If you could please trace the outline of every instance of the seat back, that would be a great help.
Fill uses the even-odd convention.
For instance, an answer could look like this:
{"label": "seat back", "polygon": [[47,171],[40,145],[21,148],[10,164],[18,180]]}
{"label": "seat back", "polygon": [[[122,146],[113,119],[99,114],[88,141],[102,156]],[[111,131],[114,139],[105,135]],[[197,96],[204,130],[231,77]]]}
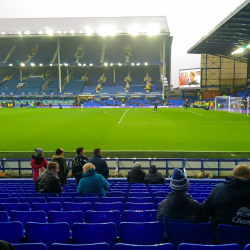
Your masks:
{"label": "seat back", "polygon": [[124,207],[123,203],[119,202],[115,202],[113,203],[95,203],[94,206],[94,210],[97,211],[107,211],[116,210],[120,211],[121,215],[123,213]]}
{"label": "seat back", "polygon": [[81,211],[65,211],[67,212],[59,211],[49,211],[48,216],[48,223],[55,223],[62,222],[66,222],[70,225],[70,229],[72,229],[72,225],[77,222],[79,223],[83,223],[83,212]]}
{"label": "seat back", "polygon": [[152,197],[128,197],[127,202],[138,203],[152,203]]}
{"label": "seat back", "polygon": [[31,204],[35,202],[38,203],[45,203],[46,201],[44,197],[23,197],[21,198],[20,199],[20,203],[28,203],[31,207]]}
{"label": "seat back", "polygon": [[31,205],[32,211],[37,211],[41,210],[45,212],[46,216],[48,216],[48,212],[51,211],[61,211],[62,205],[61,207],[61,203],[57,202],[52,202],[54,203],[32,203],[32,207]]}
{"label": "seat back", "polygon": [[59,197],[70,197],[74,199],[76,197],[80,197],[80,193],[74,192],[68,192],[66,193],[59,193]]}
{"label": "seat back", "polygon": [[157,210],[151,210],[137,211],[125,210],[123,214],[123,221],[126,222],[152,222],[157,221],[157,216],[156,218],[157,212]]}
{"label": "seat back", "polygon": [[73,203],[65,202],[63,205],[63,211],[82,211],[84,215],[86,211],[91,210],[92,210],[92,204],[88,202],[84,203]]}
{"label": "seat back", "polygon": [[98,197],[75,197],[74,199],[74,203],[80,203],[89,202],[93,205],[95,204],[93,203],[100,202],[100,198]]}
{"label": "seat back", "polygon": [[154,199],[156,197],[164,197],[166,200],[166,196],[171,192],[165,191],[163,192],[156,192],[152,193],[152,198]]}
{"label": "seat back", "polygon": [[122,202],[125,206],[126,200],[126,198],[124,197],[102,197],[101,200],[102,203],[109,203],[118,202]]}
{"label": "seat back", "polygon": [[182,245],[181,243],[178,249],[179,250],[240,250],[240,248],[238,244],[234,244],[218,245],[203,245],[193,244],[183,243]]}
{"label": "seat back", "polygon": [[70,197],[48,197],[47,200],[48,203],[53,202],[60,202],[63,206],[63,203],[68,202],[73,202],[73,199]]}
{"label": "seat back", "polygon": [[142,245],[135,245],[119,243],[117,245],[116,243],[114,250],[173,250],[174,248],[172,244],[168,243],[156,245],[150,245],[146,246]]}
{"label": "seat back", "polygon": [[8,241],[6,242],[13,243],[22,243],[23,241],[23,226],[21,222],[1,222],[0,225],[0,232],[1,240]]}
{"label": "seat back", "polygon": [[125,205],[125,210],[151,210],[155,209],[155,207],[154,203],[133,203],[127,202]]}
{"label": "seat back", "polygon": [[[178,223],[172,222],[168,224],[168,242],[173,244],[175,249],[178,249],[178,246],[182,243],[202,244],[207,245],[212,245],[213,243],[213,224],[211,223],[200,223],[196,224],[186,223]],[[184,233],[178,234],[175,232],[186,232]]]}
{"label": "seat back", "polygon": [[6,193],[0,193],[0,198],[10,198],[10,194]]}
{"label": "seat back", "polygon": [[19,199],[17,198],[0,198],[0,204],[3,203],[19,203]]}
{"label": "seat back", "polygon": [[75,244],[87,244],[98,243],[102,243],[104,242],[109,244],[111,249],[113,249],[115,244],[116,244],[116,227],[115,223],[110,222],[112,223],[96,223],[91,224],[85,223],[80,224],[78,223],[74,223],[72,227],[72,243]]}
{"label": "seat back", "polygon": [[18,221],[22,223],[25,230],[26,226],[26,223],[29,222],[34,222],[45,223],[46,221],[46,215],[44,211],[11,211],[10,220],[13,221]]}
{"label": "seat back", "polygon": [[48,250],[46,245],[42,243],[31,243],[27,244],[28,243],[24,244],[13,244],[13,245],[15,248],[15,250]]}
{"label": "seat back", "polygon": [[5,211],[0,211],[0,222],[8,222],[8,213]]}
{"label": "seat back", "polygon": [[55,193],[37,193],[36,192],[35,197],[44,197],[46,200],[47,202],[47,198],[50,197],[57,197],[57,194]]}
{"label": "seat back", "polygon": [[127,193],[123,192],[108,192],[106,195],[106,197],[125,197],[127,200]]}
{"label": "seat back", "polygon": [[46,248],[50,249],[50,246],[54,243],[60,243],[69,244],[69,239],[70,229],[69,224],[64,222],[62,223],[41,223],[27,222],[26,227],[26,243],[43,243],[48,247]]}
{"label": "seat back", "polygon": [[51,246],[51,250],[110,250],[110,248],[109,244],[105,243],[86,244],[79,245],[65,244],[58,244],[56,243]]}
{"label": "seat back", "polygon": [[29,211],[30,209],[30,207],[28,203],[2,203],[1,205],[0,203],[1,209],[2,211],[6,211],[8,214],[9,217],[12,210],[21,211]]}
{"label": "seat back", "polygon": [[120,225],[120,242],[122,243],[140,245],[149,245],[160,244],[165,242],[164,237],[164,232],[163,223],[161,222],[148,222],[140,223],[122,222]]}
{"label": "seat back", "polygon": [[15,197],[19,199],[19,201],[21,197],[33,197],[35,196],[31,193],[13,193],[12,192],[11,197]]}
{"label": "seat back", "polygon": [[99,197],[100,198],[104,196],[103,193],[82,193],[82,197]]}

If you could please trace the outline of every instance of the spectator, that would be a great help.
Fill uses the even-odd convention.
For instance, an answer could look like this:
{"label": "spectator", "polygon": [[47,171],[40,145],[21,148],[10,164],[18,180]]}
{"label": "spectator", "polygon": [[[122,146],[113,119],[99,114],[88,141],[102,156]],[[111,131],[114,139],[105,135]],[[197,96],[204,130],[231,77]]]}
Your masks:
{"label": "spectator", "polygon": [[82,169],[83,165],[84,165],[88,162],[88,158],[84,155],[84,148],[82,147],[78,147],[76,150],[77,155],[75,157],[72,163],[72,172],[73,176],[75,179],[77,184],[79,184],[79,182],[82,177]]}
{"label": "spectator", "polygon": [[131,183],[143,183],[145,176],[146,175],[144,171],[142,170],[141,169],[141,164],[139,162],[135,162],[133,169],[130,171],[128,173],[127,181]]}
{"label": "spectator", "polygon": [[161,202],[157,210],[157,220],[161,221],[164,217],[169,219],[164,224],[165,230],[165,234],[167,234],[166,230],[169,222],[171,222],[171,219],[176,220],[174,219],[190,220],[194,220],[198,222],[207,222],[208,220],[206,215],[205,210],[198,202],[192,199],[192,198],[187,192],[190,186],[189,181],[186,177],[181,171],[181,170],[177,168],[173,170],[172,176],[170,181],[170,185],[172,192],[168,194],[166,199]]}
{"label": "spectator", "polygon": [[46,169],[48,164],[47,160],[43,157],[44,152],[43,149],[39,148],[35,148],[36,155],[32,155],[31,164],[31,166],[33,170],[33,180],[35,183],[37,179],[40,174]]}
{"label": "spectator", "polygon": [[149,169],[149,173],[147,174],[146,175],[144,181],[147,184],[164,184],[166,181],[162,174],[160,173],[158,173],[158,171],[155,165],[151,165]]}
{"label": "spectator", "polygon": [[250,213],[250,200],[247,198],[250,197],[250,167],[243,164],[235,166],[232,176],[226,178],[226,182],[220,183],[215,186],[209,196],[208,199],[203,202],[204,207],[210,217],[210,220],[216,228],[218,224],[224,224],[236,226],[250,226],[250,221],[249,217]]}
{"label": "spectator", "polygon": [[107,191],[109,190],[110,186],[106,179],[100,174],[97,174],[95,170],[95,166],[91,163],[88,163],[83,166],[83,177],[80,181],[77,190],[78,193],[103,193],[105,197]]}
{"label": "spectator", "polygon": [[88,162],[93,164],[95,166],[96,172],[97,174],[101,174],[105,179],[108,179],[109,175],[109,171],[108,166],[105,160],[102,159],[102,152],[100,148],[96,148],[98,149],[94,149],[94,156],[91,158],[90,158]]}
{"label": "spectator", "polygon": [[15,250],[14,246],[10,243],[2,240],[0,240],[0,249],[3,250]]}
{"label": "spectator", "polygon": [[37,179],[35,187],[37,192],[42,193],[58,193],[62,192],[62,188],[61,184],[58,179],[57,174],[59,170],[59,164],[55,162],[50,162],[48,165],[48,169],[44,172],[46,173],[41,174]]}
{"label": "spectator", "polygon": [[69,171],[66,162],[65,158],[63,156],[64,150],[62,148],[58,148],[56,151],[56,157],[55,154],[52,158],[52,162],[57,162],[59,165],[59,172],[57,173],[60,181],[61,185],[65,185],[68,184],[67,177]]}

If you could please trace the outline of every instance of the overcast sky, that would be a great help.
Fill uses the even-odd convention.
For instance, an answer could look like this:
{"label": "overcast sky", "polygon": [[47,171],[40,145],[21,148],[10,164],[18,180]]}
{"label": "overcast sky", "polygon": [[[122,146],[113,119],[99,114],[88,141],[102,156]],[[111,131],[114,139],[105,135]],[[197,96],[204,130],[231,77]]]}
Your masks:
{"label": "overcast sky", "polygon": [[63,17],[108,17],[131,16],[166,16],[170,31],[173,37],[172,52],[172,59],[171,82],[175,87],[178,86],[178,79],[179,69],[196,68],[200,68],[200,55],[193,55],[187,54],[187,50],[191,47],[210,31],[241,4],[245,1],[241,0],[126,0],[124,1],[118,0],[30,0],[0,0],[0,18],[8,18]]}

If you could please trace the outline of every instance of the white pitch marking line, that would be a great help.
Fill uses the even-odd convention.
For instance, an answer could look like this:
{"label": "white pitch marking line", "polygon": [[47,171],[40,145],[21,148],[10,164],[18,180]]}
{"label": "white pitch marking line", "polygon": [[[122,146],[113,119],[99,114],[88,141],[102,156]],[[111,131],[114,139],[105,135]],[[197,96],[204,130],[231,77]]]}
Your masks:
{"label": "white pitch marking line", "polygon": [[119,125],[125,115],[126,113],[129,109],[127,109],[124,113],[119,122],[118,123]]}
{"label": "white pitch marking line", "polygon": [[[186,112],[190,112],[198,115],[203,115],[201,114],[190,111],[186,110]],[[184,110],[183,109],[183,111],[184,111]]]}

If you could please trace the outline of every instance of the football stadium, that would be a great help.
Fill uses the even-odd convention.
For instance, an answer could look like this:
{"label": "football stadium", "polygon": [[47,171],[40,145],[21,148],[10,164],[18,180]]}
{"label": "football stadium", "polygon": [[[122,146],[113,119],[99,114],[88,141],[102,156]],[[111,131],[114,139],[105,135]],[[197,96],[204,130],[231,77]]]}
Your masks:
{"label": "football stadium", "polygon": [[250,250],[250,204],[248,198],[250,194],[250,136],[248,132],[250,125],[250,31],[250,0],[246,0],[205,36],[191,47],[186,53],[200,55],[200,68],[179,69],[178,88],[172,81],[171,70],[173,38],[165,16],[106,17],[28,18],[0,19],[0,203],[0,250],[192,250]]}

